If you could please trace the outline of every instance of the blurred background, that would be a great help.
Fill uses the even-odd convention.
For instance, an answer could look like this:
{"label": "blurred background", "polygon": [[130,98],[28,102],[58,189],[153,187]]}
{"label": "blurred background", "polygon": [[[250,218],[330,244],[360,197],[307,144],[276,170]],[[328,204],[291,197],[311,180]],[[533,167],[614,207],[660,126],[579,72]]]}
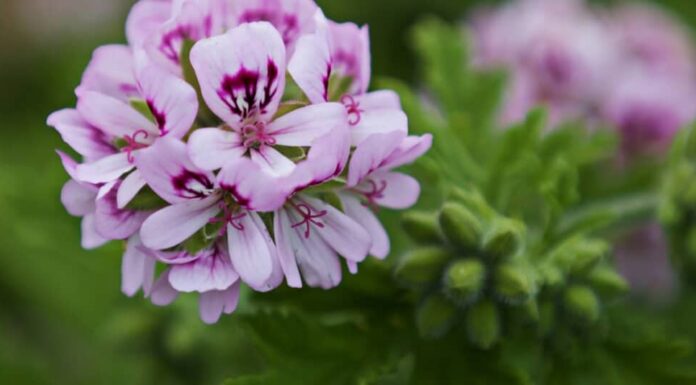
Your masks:
{"label": "blurred background", "polygon": [[[125,42],[123,26],[131,0],[0,0],[0,7],[0,243],[0,384],[152,384],[156,377],[160,383],[216,384],[228,377],[257,370],[259,354],[252,349],[232,316],[209,328],[198,321],[195,303],[184,300],[171,309],[158,309],[141,298],[127,299],[120,292],[120,245],[115,244],[93,252],[81,251],[79,239],[79,220],[68,216],[59,201],[60,188],[67,179],[53,149],[64,148],[57,133],[45,126],[45,119],[51,111],[75,104],[73,91],[94,48],[102,44]],[[429,14],[454,22],[464,19],[473,7],[490,2],[466,0],[318,0],[326,14],[333,19],[369,24],[371,29],[374,75],[394,77],[414,83],[418,66],[411,48],[409,33],[411,26]],[[690,27],[696,27],[696,3],[682,0],[657,1]]]}

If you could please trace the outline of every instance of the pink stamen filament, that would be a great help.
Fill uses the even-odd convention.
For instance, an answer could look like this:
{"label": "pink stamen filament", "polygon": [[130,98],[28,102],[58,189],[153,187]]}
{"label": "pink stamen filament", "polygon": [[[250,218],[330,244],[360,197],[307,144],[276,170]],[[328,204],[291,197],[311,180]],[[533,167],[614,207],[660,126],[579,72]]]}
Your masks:
{"label": "pink stamen filament", "polygon": [[122,151],[127,153],[127,158],[129,163],[134,164],[133,151],[145,148],[149,145],[138,142],[138,136],[142,136],[144,141],[149,137],[149,133],[143,129],[135,131],[132,135],[127,135],[123,137],[127,144],[122,150]]}
{"label": "pink stamen filament", "polygon": [[237,222],[239,221],[247,216],[246,212],[238,213],[240,212],[235,212],[231,209],[224,203],[220,203],[219,207],[223,210],[223,217],[217,217],[209,219],[209,223],[213,224],[220,223],[222,224],[219,234],[220,238],[225,235],[227,224],[231,225],[235,229],[239,231],[244,231],[245,229],[244,224]]}
{"label": "pink stamen filament", "polygon": [[340,99],[341,103],[345,106],[349,115],[349,124],[353,126],[359,124],[362,118],[362,113],[365,111],[360,108],[360,103],[355,100],[353,96],[349,95],[345,95]]}
{"label": "pink stamen filament", "polygon": [[302,221],[292,225],[292,228],[297,228],[305,225],[304,237],[309,239],[311,232],[311,225],[314,225],[320,228],[324,228],[325,224],[317,220],[318,219],[328,215],[328,211],[324,210],[316,212],[312,207],[307,204],[303,203],[299,204],[291,203],[292,207],[303,217]]}
{"label": "pink stamen filament", "polygon": [[371,191],[363,191],[357,190],[360,194],[364,195],[368,202],[367,205],[375,207],[377,206],[377,200],[384,198],[384,193],[387,187],[387,182],[383,180],[378,183],[373,180],[368,180],[371,187]]}
{"label": "pink stamen filament", "polygon": [[248,149],[257,146],[267,145],[268,146],[274,146],[277,142],[275,138],[267,133],[266,132],[266,126],[264,122],[255,122],[257,123],[245,125],[242,129],[241,132],[244,139],[242,143],[244,147]]}

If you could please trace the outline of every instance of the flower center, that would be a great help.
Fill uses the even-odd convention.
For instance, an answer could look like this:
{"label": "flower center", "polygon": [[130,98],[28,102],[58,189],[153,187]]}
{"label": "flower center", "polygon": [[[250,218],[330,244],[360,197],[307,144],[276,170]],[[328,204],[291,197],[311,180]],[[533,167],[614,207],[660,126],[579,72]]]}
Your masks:
{"label": "flower center", "polygon": [[311,232],[311,226],[314,225],[320,228],[324,228],[325,224],[319,220],[317,220],[329,214],[326,210],[318,211],[313,208],[307,204],[303,203],[297,204],[291,203],[292,206],[303,219],[299,222],[292,225],[292,228],[297,228],[305,225],[304,237],[309,239]]}
{"label": "flower center", "polygon": [[143,129],[135,131],[132,135],[127,135],[122,138],[126,142],[126,146],[122,150],[122,152],[127,152],[128,163],[134,164],[133,151],[145,148],[149,145],[137,141],[140,135],[144,141],[149,137],[149,133]]}
{"label": "flower center", "polygon": [[246,125],[242,128],[241,132],[243,140],[243,146],[247,149],[257,149],[262,146],[273,146],[277,143],[274,137],[266,132],[266,124],[263,122],[257,122],[255,123]]}
{"label": "flower center", "polygon": [[219,206],[223,213],[223,217],[217,217],[209,219],[209,223],[214,224],[220,223],[222,226],[219,232],[218,236],[220,237],[224,236],[228,224],[238,231],[244,231],[245,229],[244,225],[241,223],[239,221],[247,216],[247,212],[240,212],[239,210],[235,210],[231,209],[228,205],[223,202],[219,202]]}
{"label": "flower center", "polygon": [[341,99],[341,103],[344,104],[349,115],[349,124],[354,126],[361,122],[363,110],[360,108],[360,104],[350,95],[344,95]]}

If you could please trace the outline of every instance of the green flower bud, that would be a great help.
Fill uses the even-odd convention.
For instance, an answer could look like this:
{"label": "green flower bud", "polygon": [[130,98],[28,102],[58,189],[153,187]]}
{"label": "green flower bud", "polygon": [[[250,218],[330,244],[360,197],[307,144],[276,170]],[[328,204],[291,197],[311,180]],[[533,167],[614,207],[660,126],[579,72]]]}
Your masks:
{"label": "green flower bud", "polygon": [[589,277],[589,281],[593,288],[601,295],[609,297],[613,297],[627,293],[629,289],[629,283],[613,269],[608,266],[600,266],[593,271]]}
{"label": "green flower bud", "polygon": [[443,240],[440,230],[437,215],[424,212],[411,211],[406,213],[402,217],[402,225],[407,234],[417,243],[426,244],[440,244]]}
{"label": "green flower bud", "polygon": [[605,241],[577,238],[566,242],[562,245],[554,252],[553,259],[559,266],[563,270],[570,274],[581,275],[587,274],[594,269],[597,265],[605,256],[610,248]]}
{"label": "green flower bud", "polygon": [[576,285],[568,288],[564,295],[564,304],[567,311],[584,323],[588,324],[598,321],[600,314],[600,303],[594,291],[589,288],[584,286]]}
{"label": "green flower bud", "polygon": [[484,237],[483,244],[483,249],[487,254],[496,259],[501,259],[512,256],[517,253],[522,242],[522,237],[524,229],[524,225],[516,221],[508,219],[496,219],[491,225]]}
{"label": "green flower bud", "polygon": [[403,257],[397,266],[395,271],[395,275],[397,279],[403,282],[414,285],[421,285],[429,283],[439,279],[443,270],[451,257],[447,250],[437,247],[425,247],[423,248],[418,248],[407,254]]}
{"label": "green flower bud", "polygon": [[449,301],[442,295],[432,295],[425,300],[417,310],[416,320],[418,329],[422,337],[435,338],[443,336],[449,329],[453,323],[456,316],[457,309],[455,305]]}
{"label": "green flower bud", "polygon": [[497,266],[494,277],[494,285],[495,293],[505,302],[513,304],[521,304],[527,301],[536,291],[536,283],[526,267],[508,263]]}
{"label": "green flower bud", "polygon": [[489,349],[495,345],[500,339],[500,317],[496,305],[491,301],[482,301],[469,309],[466,315],[466,326],[469,337],[472,343],[482,349]]}
{"label": "green flower bud", "polygon": [[440,215],[440,223],[442,231],[452,245],[458,248],[466,250],[478,250],[482,231],[482,226],[480,221],[471,211],[461,204],[449,202],[445,204]]}
{"label": "green flower bud", "polygon": [[476,299],[482,290],[486,276],[486,268],[481,261],[474,259],[469,259],[456,262],[449,267],[445,274],[445,291],[448,296],[457,302],[463,304],[469,303]]}

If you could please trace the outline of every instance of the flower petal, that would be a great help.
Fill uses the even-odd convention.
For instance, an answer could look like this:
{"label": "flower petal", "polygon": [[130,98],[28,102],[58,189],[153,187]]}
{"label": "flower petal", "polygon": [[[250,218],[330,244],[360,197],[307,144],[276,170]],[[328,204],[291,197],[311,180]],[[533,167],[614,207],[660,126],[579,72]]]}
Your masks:
{"label": "flower petal", "polygon": [[134,61],[133,54],[130,47],[123,45],[107,45],[96,49],[88,66],[83,75],[78,93],[84,91],[95,91],[126,102],[132,97],[138,95],[138,89],[134,74]]}
{"label": "flower petal", "polygon": [[354,187],[364,180],[369,174],[381,167],[386,159],[396,150],[405,137],[404,133],[397,131],[389,133],[372,135],[366,140],[361,143],[354,152],[350,162],[347,187]]}
{"label": "flower petal", "polygon": [[142,96],[145,100],[155,120],[160,136],[170,135],[176,138],[183,138],[191,128],[198,112],[198,100],[196,92],[187,82],[151,64],[139,70],[137,76],[141,89]]}
{"label": "flower petal", "polygon": [[260,22],[245,24],[232,29],[226,34],[199,41],[192,50],[190,58],[199,80],[203,96],[209,108],[224,121],[233,127],[240,128],[244,120],[255,115],[262,121],[268,121],[276,112],[284,91],[286,66],[285,57],[285,47],[279,33],[271,24]]}
{"label": "flower petal", "polygon": [[372,211],[353,196],[346,194],[339,194],[346,215],[347,215],[362,226],[370,235],[372,239],[372,246],[369,253],[376,258],[383,259],[388,256],[390,249],[390,239],[385,229],[377,217]]}
{"label": "flower petal", "polygon": [[344,170],[350,154],[350,134],[345,127],[341,127],[314,141],[306,160],[299,163],[292,174],[287,179],[286,184],[292,187],[292,191],[296,192],[308,187],[320,184],[335,177],[340,175]]}
{"label": "flower petal", "polygon": [[126,25],[126,32],[128,41],[131,46],[137,47],[141,46],[166,22],[170,19],[172,11],[172,1],[140,1],[135,4],[129,13]]}
{"label": "flower petal", "polygon": [[302,288],[302,281],[295,256],[295,251],[292,246],[291,237],[295,231],[291,226],[286,210],[280,210],[275,212],[274,219],[274,226],[275,238],[277,246],[278,258],[282,269],[289,287],[298,288]]}
{"label": "flower petal", "polygon": [[175,204],[193,200],[203,199],[213,194],[216,188],[214,175],[210,172],[204,171],[195,166],[189,158],[186,145],[179,140],[168,137],[159,139],[153,146],[139,152],[135,159],[135,163],[141,174],[153,191],[169,203]]}
{"label": "flower petal", "polygon": [[125,208],[146,185],[147,184],[141,174],[139,170],[135,170],[127,176],[123,181],[118,189],[117,196],[117,207],[121,209]]}
{"label": "flower petal", "polygon": [[253,161],[262,168],[261,169],[270,174],[277,177],[286,176],[292,173],[296,167],[294,162],[293,162],[285,156],[270,146],[263,146],[257,150],[250,150],[252,162]]}
{"label": "flower petal", "polygon": [[353,79],[353,83],[351,87],[348,91],[349,94],[357,95],[364,94],[367,90],[369,86],[371,78],[371,63],[369,29],[367,26],[361,28],[352,23],[345,23],[339,24],[329,20],[328,27],[329,36],[331,43],[331,55],[334,72],[343,77],[349,77]]}
{"label": "flower petal", "polygon": [[129,135],[133,135],[136,131],[143,130],[147,131],[150,135],[155,135],[159,132],[156,126],[149,120],[125,102],[98,92],[84,90],[78,92],[78,100],[77,109],[88,123],[115,137],[123,137]]}
{"label": "flower petal", "polygon": [[403,111],[394,109],[365,109],[360,115],[360,119],[356,124],[351,127],[352,139],[353,146],[358,146],[366,139],[372,135],[388,133],[396,131],[404,134],[408,134],[408,119],[406,115]]}
{"label": "flower petal", "polygon": [[373,197],[374,203],[384,207],[395,209],[405,209],[414,205],[418,200],[420,193],[420,186],[417,180],[405,174],[390,172],[378,172],[371,175],[366,182],[358,186],[356,189],[365,192],[369,194],[374,190],[374,186],[383,186],[383,191]]}
{"label": "flower petal", "polygon": [[283,205],[290,194],[291,185],[287,184],[265,171],[257,164],[248,158],[242,157],[225,165],[218,175],[218,182],[221,188],[225,190],[231,194],[239,205],[251,211],[258,211],[267,212],[276,210]]}
{"label": "flower petal", "polygon": [[79,181],[95,184],[106,183],[116,180],[124,174],[133,169],[133,165],[129,162],[127,153],[117,153],[90,163],[85,163],[77,166],[76,170],[77,176]]}
{"label": "flower petal", "polygon": [[181,292],[187,293],[196,292],[203,293],[215,290],[226,290],[235,283],[240,278],[233,268],[229,256],[224,247],[216,245],[199,253],[199,257],[194,261],[187,264],[175,265],[170,268],[169,280],[173,288]]}
{"label": "flower petal", "polygon": [[218,170],[226,163],[232,160],[243,156],[245,152],[240,135],[236,132],[232,131],[223,130],[216,128],[196,129],[191,135],[188,142],[188,150],[190,158],[194,164],[204,170]]}
{"label": "flower petal", "polygon": [[123,256],[122,267],[122,281],[121,288],[123,293],[131,298],[142,288],[147,297],[152,288],[154,280],[156,260],[142,250],[143,246],[137,234],[129,239],[126,250]]}
{"label": "flower petal", "polygon": [[366,110],[390,109],[393,110],[402,110],[402,107],[399,95],[393,91],[389,90],[382,90],[356,96],[355,98],[362,108]]}
{"label": "flower petal", "polygon": [[167,270],[160,275],[160,276],[152,287],[149,297],[152,303],[157,306],[166,306],[174,302],[180,293],[172,287],[169,281],[170,270]]}
{"label": "flower petal", "polygon": [[344,106],[339,103],[323,103],[312,105],[295,110],[275,120],[268,126],[267,131],[276,140],[277,144],[285,146],[310,146],[315,140],[340,127],[347,124],[347,114]]}
{"label": "flower petal", "polygon": [[367,257],[372,245],[372,239],[365,229],[358,223],[332,206],[320,200],[303,196],[301,199],[307,202],[314,210],[327,213],[320,219],[323,223],[325,227],[314,226],[312,230],[317,232],[328,245],[346,259],[356,262],[361,262]]}
{"label": "flower petal", "polygon": [[317,104],[329,101],[329,83],[332,73],[332,68],[331,55],[328,42],[327,37],[319,33],[314,34],[304,36],[298,41],[296,51],[288,65],[288,71],[297,85],[300,87],[311,103]]}
{"label": "flower petal", "polygon": [[98,233],[106,238],[114,240],[119,240],[126,239],[137,232],[142,224],[149,215],[150,212],[122,210],[117,207],[116,197],[118,186],[110,190],[104,197],[96,201],[95,222]]}
{"label": "flower petal", "polygon": [[81,223],[81,246],[85,249],[90,250],[98,248],[106,244],[109,240],[103,237],[97,232],[95,218],[94,214],[89,214],[84,216]]}
{"label": "flower petal", "polygon": [[268,241],[268,237],[264,236],[263,232],[267,232],[266,226],[261,219],[256,213],[246,212],[244,217],[240,218],[236,223],[227,225],[227,236],[230,256],[234,267],[243,281],[252,287],[263,287],[270,278],[273,272],[273,259],[277,258],[274,244]]}
{"label": "flower petal", "polygon": [[239,301],[240,289],[240,284],[238,283],[223,291],[211,291],[201,294],[199,302],[199,309],[201,320],[207,324],[215,324],[219,319],[222,314],[232,314],[236,309]]}
{"label": "flower petal", "polygon": [[85,121],[76,109],[65,109],[57,112],[50,115],[47,121],[48,125],[54,127],[60,134],[63,140],[77,152],[88,160],[96,160],[115,153],[114,147],[108,142],[108,138],[99,130]]}
{"label": "flower petal", "polygon": [[93,212],[94,212],[97,193],[96,187],[81,184],[73,180],[69,180],[64,186],[61,192],[61,201],[70,215],[77,217],[81,217]]}
{"label": "flower petal", "polygon": [[220,210],[217,204],[219,198],[214,196],[201,200],[195,200],[167,207],[160,210],[151,216],[143,223],[140,234],[143,242],[148,248],[156,250],[162,250],[176,246],[190,237],[207,224],[209,220],[217,215]]}
{"label": "flower petal", "polygon": [[413,162],[428,151],[431,147],[433,138],[431,134],[427,134],[420,137],[412,136],[406,137],[392,154],[389,155],[384,161],[380,168],[383,170],[390,170]]}

